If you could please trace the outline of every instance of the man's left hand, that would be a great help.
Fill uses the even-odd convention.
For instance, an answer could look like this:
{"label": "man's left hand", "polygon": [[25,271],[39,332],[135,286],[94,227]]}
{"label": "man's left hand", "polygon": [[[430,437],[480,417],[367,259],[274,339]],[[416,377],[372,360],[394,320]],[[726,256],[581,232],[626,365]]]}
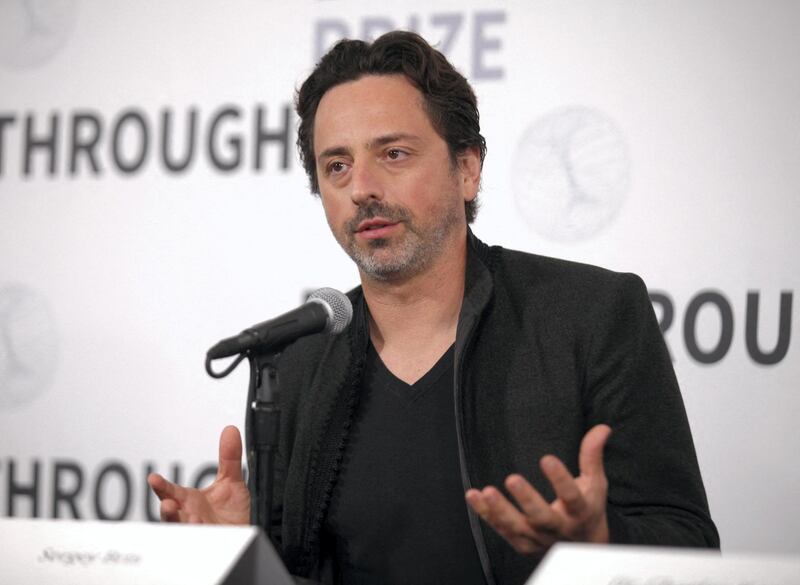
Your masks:
{"label": "man's left hand", "polygon": [[606,504],[608,484],[603,465],[603,449],[612,429],[606,425],[596,425],[584,437],[580,446],[579,461],[580,475],[575,479],[561,461],[553,455],[545,455],[540,461],[540,467],[554,489],[556,499],[549,504],[522,476],[515,474],[509,475],[504,482],[506,487],[518,505],[513,505],[496,487],[488,486],[481,490],[471,489],[466,492],[466,500],[482,519],[490,525],[519,553],[541,555],[558,540],[603,543],[609,543],[609,533],[606,511]]}

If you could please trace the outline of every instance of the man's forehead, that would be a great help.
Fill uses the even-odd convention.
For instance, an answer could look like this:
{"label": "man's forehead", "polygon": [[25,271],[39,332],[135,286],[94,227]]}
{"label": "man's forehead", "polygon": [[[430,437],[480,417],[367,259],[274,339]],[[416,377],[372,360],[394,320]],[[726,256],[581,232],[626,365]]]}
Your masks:
{"label": "man's forehead", "polygon": [[432,129],[422,95],[416,87],[402,74],[370,75],[336,85],[327,91],[321,99],[314,120],[314,146],[317,151],[346,142],[354,146],[373,145],[388,136],[420,137],[420,129]]}
{"label": "man's forehead", "polygon": [[416,85],[405,75],[401,73],[389,73],[385,74],[364,74],[356,78],[337,83],[326,90],[322,96],[321,102],[325,101],[328,96],[344,93],[361,92],[373,92],[378,93],[382,91],[401,92],[400,93],[421,95]]}

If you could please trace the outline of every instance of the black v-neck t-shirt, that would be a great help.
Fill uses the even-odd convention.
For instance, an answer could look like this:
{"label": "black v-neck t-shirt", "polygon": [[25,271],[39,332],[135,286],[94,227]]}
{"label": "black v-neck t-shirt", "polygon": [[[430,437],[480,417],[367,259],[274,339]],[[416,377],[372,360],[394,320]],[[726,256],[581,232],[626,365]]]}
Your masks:
{"label": "black v-neck t-shirt", "polygon": [[485,583],[476,548],[471,534],[458,461],[453,390],[454,352],[452,345],[431,370],[411,386],[390,373],[370,344],[367,358],[360,405],[333,496],[325,528],[325,541],[332,545],[337,582],[347,585],[413,585],[452,583],[467,585]]}

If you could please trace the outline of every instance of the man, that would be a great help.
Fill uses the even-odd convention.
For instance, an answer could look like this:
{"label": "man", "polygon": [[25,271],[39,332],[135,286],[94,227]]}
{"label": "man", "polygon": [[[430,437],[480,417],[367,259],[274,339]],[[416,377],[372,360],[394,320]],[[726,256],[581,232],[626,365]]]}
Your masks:
{"label": "man", "polygon": [[[523,583],[548,548],[559,540],[717,547],[719,538],[711,520],[680,393],[643,283],[634,276],[484,245],[467,228],[475,216],[485,144],[480,134],[475,96],[465,79],[418,35],[394,31],[369,44],[343,40],[326,55],[298,92],[299,148],[313,191],[319,193],[333,235],[358,266],[362,286],[351,292],[355,319],[340,337],[308,336],[289,346],[281,355],[282,417],[273,538],[292,573],[332,583]],[[240,473],[241,444],[237,430],[228,427],[220,440],[220,470],[216,483],[204,490],[188,490],[151,475],[164,520],[196,522],[248,522],[250,501]]]}

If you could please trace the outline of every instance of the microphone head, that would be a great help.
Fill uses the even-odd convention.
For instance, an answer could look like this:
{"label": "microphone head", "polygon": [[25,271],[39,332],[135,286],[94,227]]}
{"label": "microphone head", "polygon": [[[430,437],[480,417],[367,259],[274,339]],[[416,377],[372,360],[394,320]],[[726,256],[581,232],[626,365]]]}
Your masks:
{"label": "microphone head", "polygon": [[317,302],[325,306],[329,316],[324,331],[334,335],[341,333],[348,325],[352,319],[353,311],[352,304],[347,296],[338,290],[326,287],[318,289],[309,295],[308,300]]}

